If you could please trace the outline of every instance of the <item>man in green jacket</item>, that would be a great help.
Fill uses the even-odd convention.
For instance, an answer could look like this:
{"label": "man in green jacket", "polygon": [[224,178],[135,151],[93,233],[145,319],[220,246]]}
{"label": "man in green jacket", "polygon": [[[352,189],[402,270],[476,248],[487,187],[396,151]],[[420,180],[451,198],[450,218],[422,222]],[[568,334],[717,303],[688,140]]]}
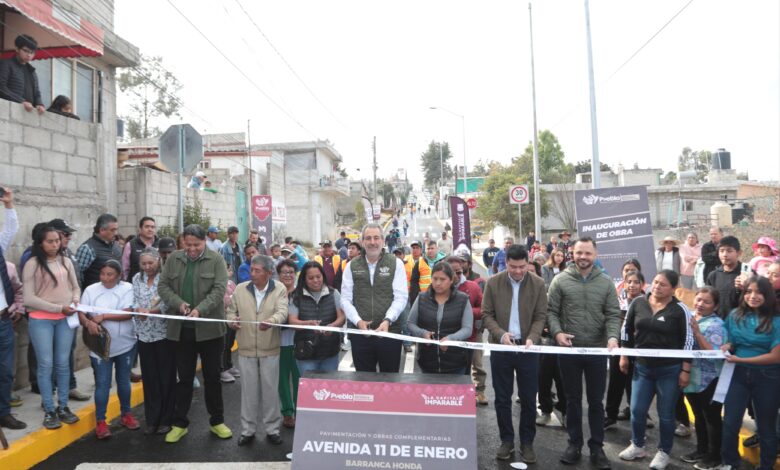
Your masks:
{"label": "man in green jacket", "polygon": [[[611,350],[617,346],[621,325],[619,304],[613,282],[603,270],[593,265],[597,255],[596,242],[587,236],[574,243],[573,264],[553,279],[548,292],[548,322],[550,333],[560,347],[607,347]],[[569,436],[569,445],[560,459],[564,464],[575,464],[581,457],[581,448],[584,442],[582,427],[582,379],[585,375],[590,435],[588,442],[591,462],[599,469],[608,469],[612,467],[603,450],[604,426],[604,410],[603,399],[606,387],[607,369],[607,356],[560,354],[558,359],[567,402],[566,425]]]}
{"label": "man in green jacket", "polygon": [[[169,320],[167,326],[167,339],[176,342],[176,363],[179,380],[177,384],[173,425],[171,430],[166,436],[166,443],[176,443],[186,434],[189,422],[187,416],[192,401],[193,383],[198,356],[200,356],[205,386],[206,407],[210,415],[211,432],[223,439],[232,438],[232,432],[224,423],[222,394],[220,378],[223,343],[226,330],[225,323],[211,322]],[[226,263],[220,255],[206,248],[206,231],[198,225],[189,225],[184,230],[184,249],[171,254],[165,263],[158,287],[158,292],[167,309],[166,314],[179,315],[193,319],[202,318],[225,319],[224,299],[227,283]]]}

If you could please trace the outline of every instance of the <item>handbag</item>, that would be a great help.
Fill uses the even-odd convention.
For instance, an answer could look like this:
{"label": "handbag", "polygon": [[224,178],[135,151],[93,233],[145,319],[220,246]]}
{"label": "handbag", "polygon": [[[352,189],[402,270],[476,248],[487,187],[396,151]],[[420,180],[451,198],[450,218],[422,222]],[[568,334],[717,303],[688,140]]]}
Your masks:
{"label": "handbag", "polygon": [[313,358],[315,353],[316,348],[319,340],[319,335],[315,335],[312,337],[304,338],[294,342],[294,355],[297,360],[309,360]]}
{"label": "handbag", "polygon": [[110,351],[111,337],[109,333],[102,325],[97,325],[101,332],[97,335],[92,335],[87,328],[82,328],[82,338],[85,345],[88,349],[102,359],[107,361],[110,357]]}

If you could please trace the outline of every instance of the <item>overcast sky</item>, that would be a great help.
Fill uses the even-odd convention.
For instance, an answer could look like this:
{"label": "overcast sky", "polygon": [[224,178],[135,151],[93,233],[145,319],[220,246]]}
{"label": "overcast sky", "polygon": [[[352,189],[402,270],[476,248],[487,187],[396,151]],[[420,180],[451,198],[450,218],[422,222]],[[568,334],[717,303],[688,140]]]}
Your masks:
{"label": "overcast sky", "polygon": [[[418,158],[431,140],[447,140],[459,165],[464,160],[460,117],[428,108],[435,105],[465,116],[466,157],[469,168],[481,159],[505,162],[520,154],[533,136],[528,2],[511,1],[266,1],[238,0],[250,15],[246,17],[236,0],[173,0],[174,4],[233,62],[254,82],[245,78],[164,0],[116,0],[115,31],[148,55],[162,55],[165,66],[183,82],[184,120],[203,133],[242,132],[251,118],[251,143],[329,139],[346,160],[344,165],[352,177],[369,174],[372,137],[376,136],[380,177],[404,166],[415,183],[422,181]],[[596,88],[600,158],[605,163],[676,170],[676,159],[683,147],[713,151],[722,146],[731,152],[733,166],[756,180],[778,179],[780,172],[780,3],[776,0],[694,0],[625,66],[620,67],[690,0],[591,0],[590,9]],[[584,5],[581,0],[547,0],[533,2],[538,128],[551,130],[559,139],[569,163],[592,157]],[[283,61],[262,34],[274,44]],[[297,79],[284,60],[305,83]]]}

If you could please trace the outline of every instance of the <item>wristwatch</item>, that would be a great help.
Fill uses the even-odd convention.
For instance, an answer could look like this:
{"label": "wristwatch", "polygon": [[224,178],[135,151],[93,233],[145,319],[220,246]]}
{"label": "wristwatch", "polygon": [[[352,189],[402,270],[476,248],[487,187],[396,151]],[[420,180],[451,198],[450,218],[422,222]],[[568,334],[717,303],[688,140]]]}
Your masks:
{"label": "wristwatch", "polygon": [[387,321],[389,324],[390,327],[393,323],[393,322],[390,318],[386,317],[383,320],[383,321]]}

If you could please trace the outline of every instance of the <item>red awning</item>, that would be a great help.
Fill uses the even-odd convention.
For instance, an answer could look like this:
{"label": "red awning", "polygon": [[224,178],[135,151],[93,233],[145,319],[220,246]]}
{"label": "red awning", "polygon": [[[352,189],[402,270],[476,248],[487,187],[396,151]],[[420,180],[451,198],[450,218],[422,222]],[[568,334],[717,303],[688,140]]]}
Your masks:
{"label": "red awning", "polygon": [[50,0],[0,0],[0,6],[6,5],[13,10],[6,10],[3,27],[3,41],[7,50],[0,52],[0,57],[5,58],[11,57],[15,54],[14,41],[19,34],[28,34],[36,39],[39,47],[34,59],[43,59],[64,57],[103,56],[103,32],[101,28],[72,12],[64,9]]}

